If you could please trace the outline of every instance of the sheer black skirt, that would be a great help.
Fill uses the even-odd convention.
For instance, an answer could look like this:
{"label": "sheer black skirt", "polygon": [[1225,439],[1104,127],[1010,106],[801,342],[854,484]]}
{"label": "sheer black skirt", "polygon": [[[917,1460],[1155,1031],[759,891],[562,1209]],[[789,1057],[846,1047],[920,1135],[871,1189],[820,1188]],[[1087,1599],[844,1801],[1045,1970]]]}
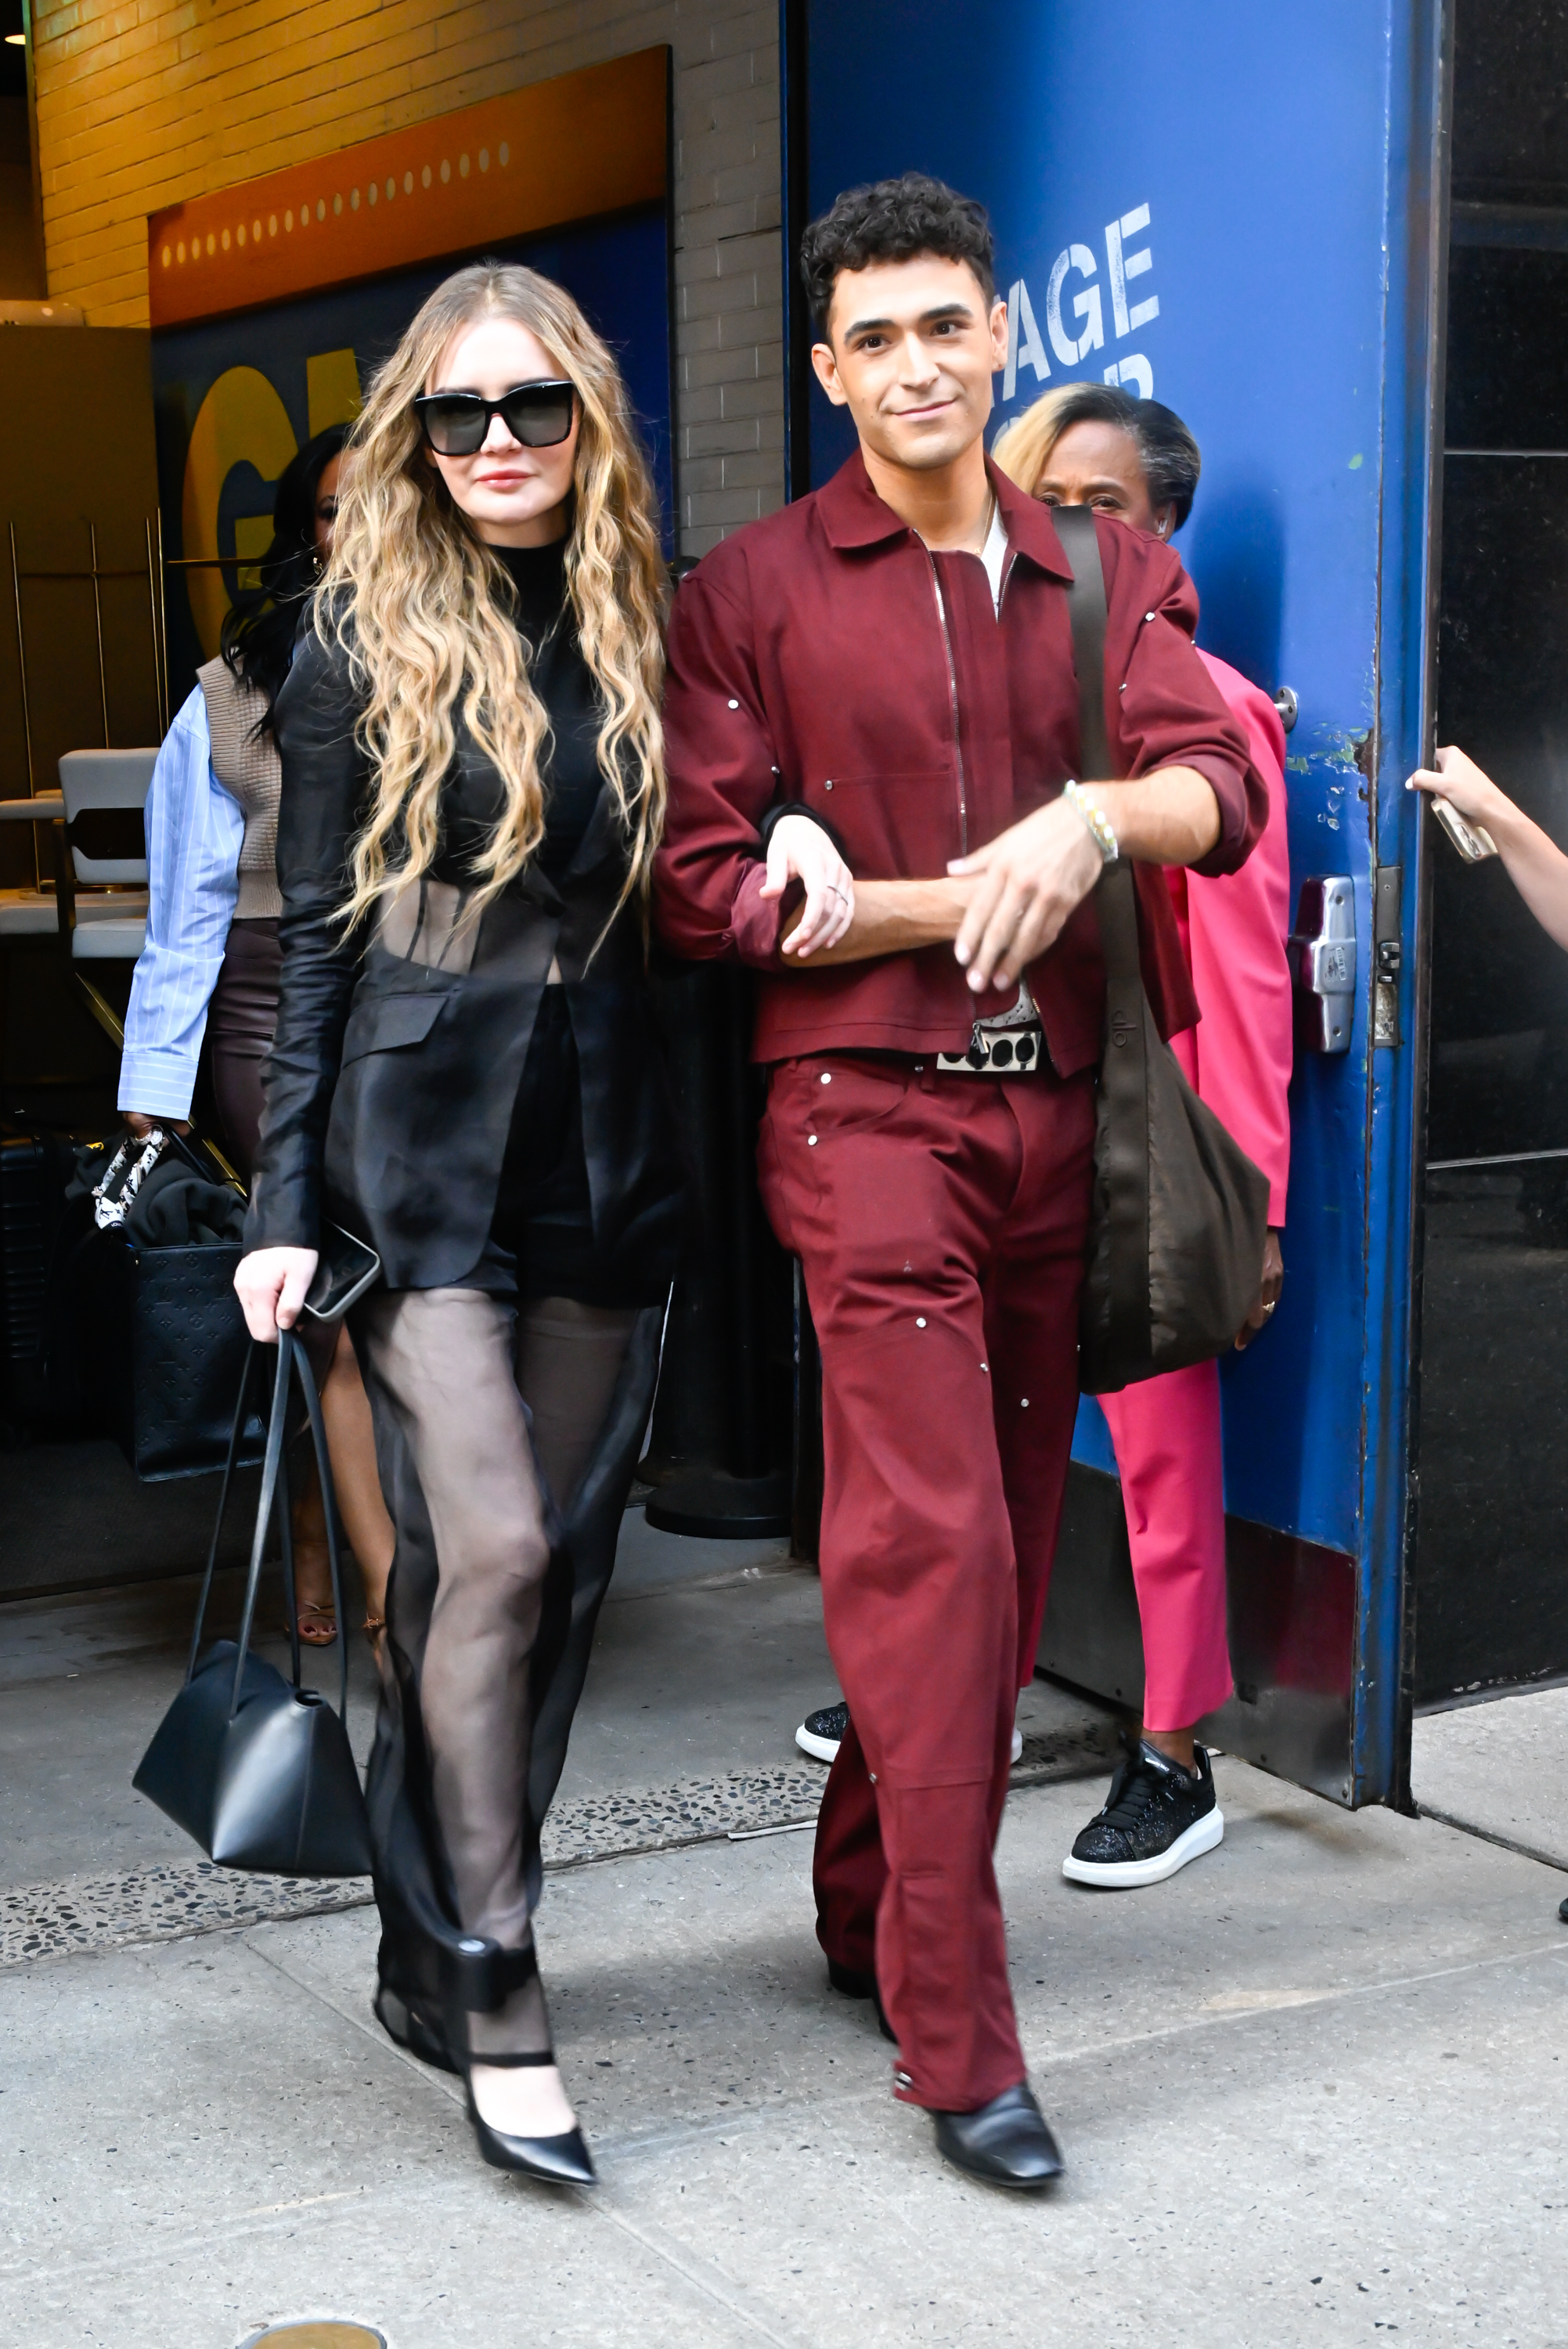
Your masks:
{"label": "sheer black skirt", "polygon": [[380,1477],[397,1537],[388,1596],[382,1701],[367,1785],[382,1932],[377,2010],[393,2036],[447,2064],[542,2052],[551,2040],[531,1928],[541,1889],[540,1831],[560,1777],[656,1381],[665,1301],[620,1277],[614,1296],[595,1258],[582,1152],[575,1058],[556,1021],[542,1019],[521,1085],[496,1226],[469,1280],[449,1288],[374,1292],[354,1309],[352,1327],[373,1409]]}

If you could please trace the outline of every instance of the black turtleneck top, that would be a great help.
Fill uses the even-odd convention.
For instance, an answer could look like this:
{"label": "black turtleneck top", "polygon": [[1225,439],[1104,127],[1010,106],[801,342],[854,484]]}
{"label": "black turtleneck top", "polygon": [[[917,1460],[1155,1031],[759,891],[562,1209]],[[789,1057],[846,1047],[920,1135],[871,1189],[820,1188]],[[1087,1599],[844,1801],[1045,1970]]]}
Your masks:
{"label": "black turtleneck top", "polygon": [[[557,882],[572,861],[589,824],[603,780],[595,751],[602,714],[594,682],[583,658],[565,585],[564,562],[567,540],[542,547],[496,548],[514,585],[517,623],[527,650],[529,676],[550,719],[551,734],[543,772],[546,829],[537,861],[548,878]],[[500,779],[490,770],[481,788],[472,777],[453,777],[442,797],[443,845],[431,868],[436,879],[459,885],[471,878],[473,858],[490,839],[504,805]]]}

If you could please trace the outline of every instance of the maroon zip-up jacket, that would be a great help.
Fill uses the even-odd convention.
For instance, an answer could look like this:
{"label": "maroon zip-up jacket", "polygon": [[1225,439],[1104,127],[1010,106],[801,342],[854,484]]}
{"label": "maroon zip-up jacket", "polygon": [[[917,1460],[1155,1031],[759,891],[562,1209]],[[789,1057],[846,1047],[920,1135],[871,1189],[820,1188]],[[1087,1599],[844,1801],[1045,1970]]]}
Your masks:
{"label": "maroon zip-up jacket", "polygon": [[[999,619],[981,559],[966,553],[932,553],[875,493],[858,451],[825,487],[719,544],[680,585],[672,613],[665,716],[670,802],[655,877],[655,920],[666,944],[687,958],[738,957],[761,969],[753,1057],[766,1062],[827,1050],[963,1051],[975,1017],[1006,1009],[1016,988],[973,995],[948,944],[835,968],[793,969],[779,953],[781,907],[758,896],[766,874],[758,827],[771,804],[790,802],[822,815],[858,879],[931,878],[1054,796],[1078,770],[1078,719],[1066,587],[1072,575],[1047,510],[988,465],[1009,543]],[[1227,873],[1243,863],[1267,816],[1266,786],[1250,767],[1246,743],[1195,652],[1196,593],[1173,550],[1112,520],[1098,529],[1109,604],[1106,657],[1107,730],[1122,776],[1181,763],[1204,774],[1220,802],[1221,839],[1197,872]],[[1097,918],[1086,904],[1027,973],[1055,1069],[1065,1076],[1099,1061],[1105,1009]],[[1146,986],[1163,1034],[1198,1018],[1167,889],[1157,867],[1137,871]]]}

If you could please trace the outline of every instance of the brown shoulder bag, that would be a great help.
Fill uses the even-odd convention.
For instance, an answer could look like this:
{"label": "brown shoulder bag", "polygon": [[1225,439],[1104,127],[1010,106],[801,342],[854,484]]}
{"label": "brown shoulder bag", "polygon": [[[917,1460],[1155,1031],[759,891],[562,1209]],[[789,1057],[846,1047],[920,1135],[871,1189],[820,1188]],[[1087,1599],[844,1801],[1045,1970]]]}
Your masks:
{"label": "brown shoulder bag", "polygon": [[[1108,865],[1095,893],[1106,972],[1106,1031],[1097,1093],[1093,1202],[1079,1322],[1079,1386],[1099,1394],[1214,1357],[1230,1348],[1257,1295],[1267,1231],[1268,1181],[1191,1088],[1155,1024],[1142,982],[1133,874],[1128,863]],[[1085,780],[1112,778],[1105,719],[1106,593],[1091,509],[1055,508],[1052,518],[1075,573],[1068,606],[1080,705],[1080,765]]]}

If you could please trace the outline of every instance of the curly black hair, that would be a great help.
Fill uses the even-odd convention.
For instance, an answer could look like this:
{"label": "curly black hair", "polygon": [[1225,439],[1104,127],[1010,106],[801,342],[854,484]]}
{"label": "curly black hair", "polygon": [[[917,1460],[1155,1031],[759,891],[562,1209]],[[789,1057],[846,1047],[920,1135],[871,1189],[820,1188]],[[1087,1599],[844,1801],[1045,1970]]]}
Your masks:
{"label": "curly black hair", "polygon": [[280,475],[274,499],[273,539],[259,563],[260,587],[240,593],[224,619],[222,635],[222,656],[231,670],[262,689],[268,706],[253,730],[258,737],[273,733],[273,706],[288,675],[298,621],[322,570],[315,537],[315,512],[321,477],[346,444],[350,428],[345,424],[331,426],[307,441]]}
{"label": "curly black hair", "polygon": [[807,296],[818,332],[825,336],[834,285],[840,272],[854,272],[878,262],[898,263],[927,254],[967,264],[980,285],[988,309],[995,296],[995,244],[985,207],[929,175],[913,172],[841,192],[828,212],[809,225],[801,239],[800,269]]}

